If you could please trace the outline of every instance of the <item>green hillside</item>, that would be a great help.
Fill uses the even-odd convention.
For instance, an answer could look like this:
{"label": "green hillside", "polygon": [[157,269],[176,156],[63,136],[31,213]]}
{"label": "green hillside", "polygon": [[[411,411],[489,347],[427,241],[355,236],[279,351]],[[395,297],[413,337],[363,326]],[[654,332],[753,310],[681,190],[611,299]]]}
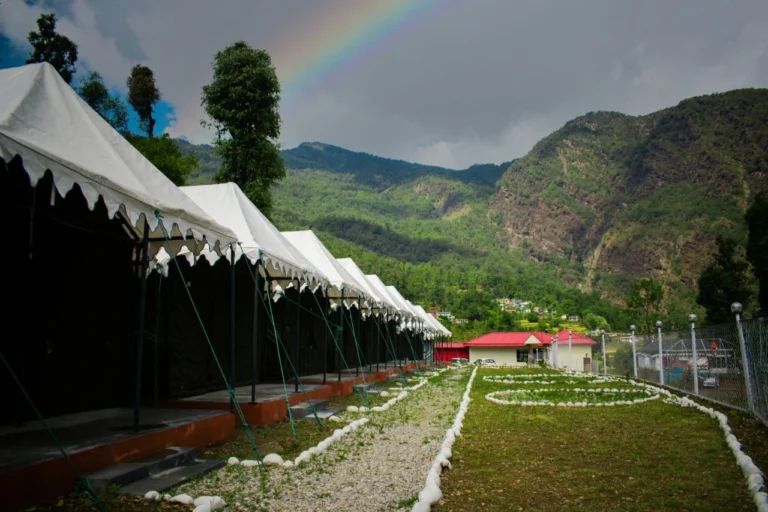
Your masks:
{"label": "green hillside", "polygon": [[[280,229],[314,229],[336,256],[353,256],[366,272],[376,272],[419,302],[463,312],[471,311],[477,290],[496,296],[518,296],[564,313],[585,315],[587,311],[606,317],[613,328],[624,328],[631,321],[621,309],[626,290],[637,277],[650,276],[663,282],[666,292],[665,306],[672,324],[684,325],[687,312],[700,312],[694,303],[696,277],[710,261],[714,238],[719,232],[745,239],[743,213],[752,194],[765,188],[768,165],[768,91],[747,89],[689,99],[674,107],[645,116],[634,117],[612,112],[596,112],[574,119],[538,143],[528,155],[509,164],[481,165],[458,171],[388,159],[318,143],[306,143],[282,153],[289,174],[276,189],[274,220]],[[195,152],[204,164],[194,183],[208,182],[218,165],[208,146],[181,145],[185,152]]]}

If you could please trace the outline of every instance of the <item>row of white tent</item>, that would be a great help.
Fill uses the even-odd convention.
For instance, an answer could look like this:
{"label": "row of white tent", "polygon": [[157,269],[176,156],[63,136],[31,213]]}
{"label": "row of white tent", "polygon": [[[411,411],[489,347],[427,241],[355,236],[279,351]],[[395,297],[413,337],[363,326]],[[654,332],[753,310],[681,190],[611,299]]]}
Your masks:
{"label": "row of white tent", "polygon": [[92,211],[101,196],[111,218],[120,214],[138,239],[145,239],[159,267],[167,272],[171,260],[166,248],[193,263],[203,257],[212,262],[223,256],[233,262],[244,256],[252,263],[262,262],[264,271],[272,278],[273,292],[279,295],[282,286],[291,286],[294,280],[314,290],[320,285],[333,303],[360,308],[362,313],[397,318],[403,327],[422,332],[427,339],[450,336],[451,332],[421,308],[405,299],[394,286],[387,286],[375,275],[366,275],[350,258],[336,259],[311,231],[281,232],[258,210],[234,183],[178,188],[83,101],[48,63],[0,70],[0,156],[7,162],[19,156],[33,186],[50,170],[58,193],[64,197],[77,183]]}

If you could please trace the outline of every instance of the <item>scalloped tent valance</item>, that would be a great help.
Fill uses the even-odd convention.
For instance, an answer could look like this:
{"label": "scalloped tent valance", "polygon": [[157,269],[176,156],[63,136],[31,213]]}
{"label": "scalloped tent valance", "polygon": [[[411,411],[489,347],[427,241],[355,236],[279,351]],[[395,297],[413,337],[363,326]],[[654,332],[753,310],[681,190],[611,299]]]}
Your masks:
{"label": "scalloped tent valance", "polygon": [[[111,218],[120,213],[139,238],[144,234],[144,218],[149,226],[149,237],[153,254],[165,245],[177,252],[184,246],[197,254],[207,242],[215,249],[236,242],[236,236],[205,213],[79,97],[49,63],[0,70],[0,156],[7,162],[19,156],[33,186],[50,170],[58,194],[66,195],[77,183],[91,210],[102,197]],[[163,226],[173,241],[167,242]]]}
{"label": "scalloped tent valance", "polygon": [[[328,286],[328,278],[297,250],[245,195],[237,184],[233,183],[181,187],[182,191],[204,211],[218,222],[232,230],[236,234],[238,242],[235,246],[235,261],[244,255],[253,265],[260,257],[265,271],[271,278],[279,280],[282,287],[286,287],[288,282],[296,279],[313,288],[320,286]],[[229,247],[223,252],[230,261],[232,248]],[[201,256],[212,260],[214,256],[202,250]]]}
{"label": "scalloped tent valance", "polygon": [[[281,233],[300,253],[326,276],[330,285],[336,290],[328,288],[328,297],[337,301],[341,299],[343,291],[346,307],[356,305],[359,298],[366,302],[369,298],[364,289],[355,279],[336,259],[312,231],[290,231]],[[345,299],[351,299],[348,304]]]}

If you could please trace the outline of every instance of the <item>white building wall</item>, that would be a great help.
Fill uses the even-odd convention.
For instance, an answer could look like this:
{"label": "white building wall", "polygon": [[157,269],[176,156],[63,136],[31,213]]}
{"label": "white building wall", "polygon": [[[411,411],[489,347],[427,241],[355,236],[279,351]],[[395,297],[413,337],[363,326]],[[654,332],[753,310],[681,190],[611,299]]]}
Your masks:
{"label": "white building wall", "polygon": [[571,352],[573,363],[571,366],[567,341],[558,343],[557,367],[561,369],[568,369],[578,371],[590,371],[590,368],[584,368],[584,357],[586,356],[593,360],[592,351],[592,345],[583,345],[571,344]]}
{"label": "white building wall", "polygon": [[[517,363],[517,349],[513,348],[497,347],[469,347],[470,363],[472,363],[478,359],[494,359],[497,365],[514,366],[527,366],[527,363]],[[527,353],[527,349],[524,349]]]}

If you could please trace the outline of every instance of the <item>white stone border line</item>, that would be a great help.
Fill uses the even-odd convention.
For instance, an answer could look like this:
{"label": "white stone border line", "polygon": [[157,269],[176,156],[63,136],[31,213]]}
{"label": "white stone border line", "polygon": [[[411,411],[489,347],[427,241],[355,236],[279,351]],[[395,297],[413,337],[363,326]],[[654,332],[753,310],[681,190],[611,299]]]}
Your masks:
{"label": "white stone border line", "polygon": [[[632,405],[642,403],[659,398],[659,394],[652,390],[639,387],[639,389],[595,388],[584,389],[580,388],[559,388],[502,390],[486,394],[485,399],[493,403],[500,405],[576,407],[611,407],[621,405]],[[645,398],[636,398],[629,400],[614,400],[602,402],[591,403],[585,400],[580,401],[556,402],[544,399],[534,400],[507,400],[496,398],[497,396],[525,394],[532,395],[555,391],[562,391],[583,392],[595,396],[609,394],[619,396],[624,393],[646,394]]]}
{"label": "white stone border line", "polygon": [[[752,459],[742,451],[741,445],[728,424],[728,420],[726,415],[711,408],[705,407],[685,397],[680,397],[673,395],[667,391],[657,388],[669,397],[663,402],[687,408],[693,408],[717,420],[725,438],[726,443],[731,450],[743,474],[748,488],[758,512],[768,512],[768,496],[766,492],[765,475],[754,463]],[[645,385],[649,388],[654,386]]]}
{"label": "white stone border line", "polygon": [[452,456],[452,447],[457,436],[460,436],[464,418],[468,409],[472,385],[479,367],[475,367],[470,377],[460,405],[452,427],[448,429],[442,443],[440,451],[434,460],[427,476],[425,486],[418,496],[418,500],[414,505],[411,512],[429,512],[432,504],[444,497],[440,488],[441,484],[440,476],[444,467],[451,467],[450,459]]}

